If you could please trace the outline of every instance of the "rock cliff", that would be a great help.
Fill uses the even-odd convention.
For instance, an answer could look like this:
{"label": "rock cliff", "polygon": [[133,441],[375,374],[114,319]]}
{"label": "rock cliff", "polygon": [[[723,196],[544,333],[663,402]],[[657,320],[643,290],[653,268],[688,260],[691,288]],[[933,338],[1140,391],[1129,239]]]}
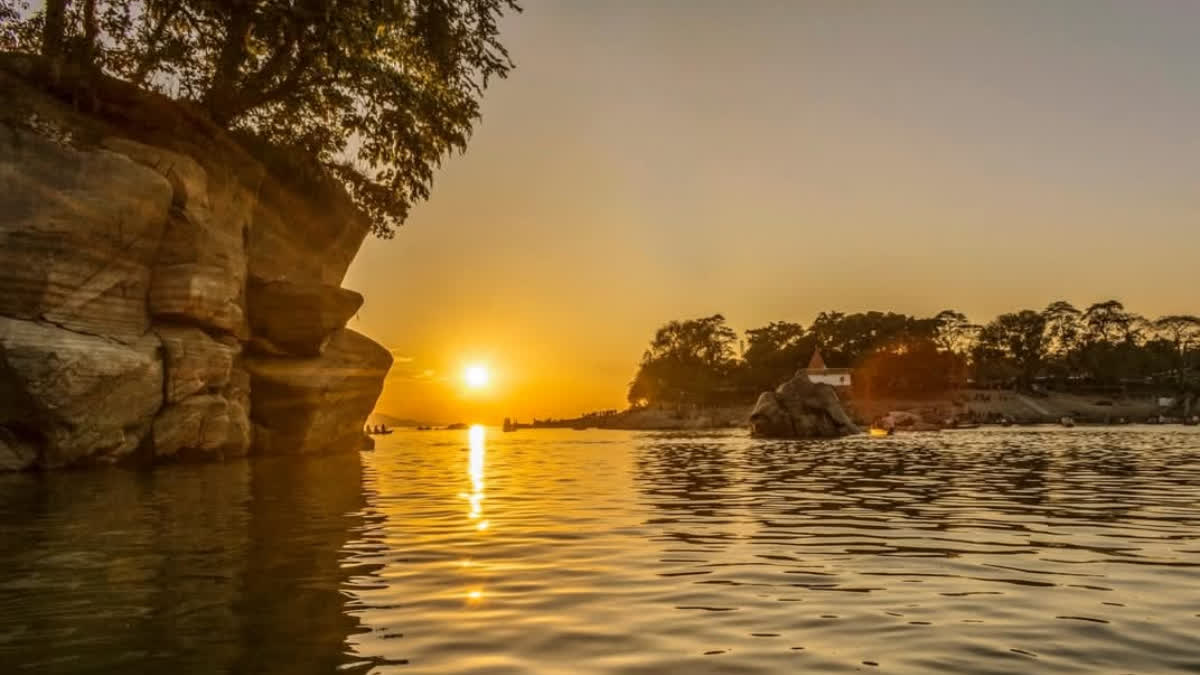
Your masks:
{"label": "rock cliff", "polygon": [[246,152],[241,144],[178,104],[109,82],[87,113],[30,83],[19,59],[0,60],[0,183],[0,470],[44,469],[123,460],[153,462],[184,458],[219,458],[258,453],[278,455],[356,449],[392,361],[387,350],[344,326],[362,304],[362,296],[339,286],[370,227],[338,186],[317,182],[305,186]]}
{"label": "rock cliff", "polygon": [[761,394],[750,416],[751,434],[758,437],[785,438],[834,438],[859,432],[858,428],[845,412],[834,390],[830,385],[811,382],[804,373],[799,373],[791,379],[777,387],[775,391]]}

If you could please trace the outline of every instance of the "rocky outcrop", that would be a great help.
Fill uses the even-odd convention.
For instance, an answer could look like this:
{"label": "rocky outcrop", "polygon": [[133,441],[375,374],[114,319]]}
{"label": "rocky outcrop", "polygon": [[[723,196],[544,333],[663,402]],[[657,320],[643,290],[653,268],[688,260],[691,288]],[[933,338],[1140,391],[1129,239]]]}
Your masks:
{"label": "rocky outcrop", "polygon": [[80,152],[25,129],[0,127],[0,316],[43,321],[80,333],[106,336],[127,343],[138,341],[150,326],[146,298],[150,287],[151,271],[165,227],[172,193],[170,184],[162,176],[123,155],[101,149]]}
{"label": "rocky outcrop", "polygon": [[832,438],[858,433],[858,429],[843,409],[834,390],[830,385],[812,382],[801,372],[772,391],[761,394],[750,416],[751,434],[758,437],[779,438]]}
{"label": "rocky outcrop", "polygon": [[352,330],[342,329],[334,333],[321,357],[303,359],[257,356],[247,357],[245,364],[250,376],[251,410],[256,449],[265,454],[312,453],[358,441],[362,434],[362,429],[382,389],[382,380],[392,363],[392,356],[386,349]]}
{"label": "rocky outcrop", "polygon": [[301,283],[284,279],[268,281],[252,277],[247,287],[247,303],[251,318],[251,331],[256,347],[267,353],[301,356],[319,356],[334,331],[344,326],[362,305],[363,297],[354,291],[319,283]]}
{"label": "rocky outcrop", "polygon": [[111,462],[130,456],[141,444],[163,402],[163,367],[159,355],[159,339],[151,332],[129,345],[101,337],[86,335],[42,323],[0,317],[0,426],[7,434],[39,446],[38,465],[50,469],[85,461]]}
{"label": "rocky outcrop", "polygon": [[154,420],[152,449],[156,457],[174,457],[181,454],[202,458],[220,458],[245,455],[251,444],[250,428],[246,413],[225,397],[216,394],[193,396],[180,403],[165,408]]}
{"label": "rocky outcrop", "polygon": [[221,389],[228,385],[235,358],[240,351],[240,345],[233,341],[220,342],[198,328],[178,325],[163,325],[154,328],[164,347],[165,378],[164,389],[166,403],[175,403],[195,394],[212,389]]}
{"label": "rocky outcrop", "polygon": [[344,327],[363,301],[362,296],[339,285],[370,226],[342,191],[323,184],[299,190],[280,180],[228,136],[171,102],[140,92],[105,90],[97,114],[87,115],[26,83],[8,60],[0,63],[0,214],[0,470],[42,469],[125,460],[217,459],[254,453],[293,454],[356,449],[392,359],[384,348]]}

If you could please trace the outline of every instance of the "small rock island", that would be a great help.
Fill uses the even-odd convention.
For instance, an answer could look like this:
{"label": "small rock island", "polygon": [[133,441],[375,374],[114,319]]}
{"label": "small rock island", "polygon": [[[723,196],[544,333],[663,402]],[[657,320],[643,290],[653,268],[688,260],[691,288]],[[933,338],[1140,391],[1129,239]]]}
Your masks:
{"label": "small rock island", "polygon": [[751,434],[757,437],[778,438],[834,438],[859,433],[858,428],[843,408],[833,387],[829,384],[812,382],[805,372],[801,371],[772,391],[761,393],[750,415],[749,420]]}

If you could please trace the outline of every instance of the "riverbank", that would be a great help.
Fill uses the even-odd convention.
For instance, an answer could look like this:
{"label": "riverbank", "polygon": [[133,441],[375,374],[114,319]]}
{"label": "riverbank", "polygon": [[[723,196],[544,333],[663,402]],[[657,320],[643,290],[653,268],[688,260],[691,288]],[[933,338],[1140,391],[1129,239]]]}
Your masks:
{"label": "riverbank", "polygon": [[[1000,390],[964,389],[922,399],[842,397],[846,410],[856,422],[865,427],[873,420],[895,411],[909,412],[929,422],[940,424],[950,419],[982,423],[1006,421],[1018,424],[1058,423],[1066,416],[1081,424],[1108,424],[1126,422],[1145,422],[1161,414],[1174,415],[1178,410],[1160,408],[1158,396],[1111,398],[1052,392],[1038,395]],[[609,414],[592,414],[557,420],[538,420],[531,424],[512,423],[511,428],[589,428],[631,430],[691,430],[747,427],[752,404],[703,408],[637,408]]]}

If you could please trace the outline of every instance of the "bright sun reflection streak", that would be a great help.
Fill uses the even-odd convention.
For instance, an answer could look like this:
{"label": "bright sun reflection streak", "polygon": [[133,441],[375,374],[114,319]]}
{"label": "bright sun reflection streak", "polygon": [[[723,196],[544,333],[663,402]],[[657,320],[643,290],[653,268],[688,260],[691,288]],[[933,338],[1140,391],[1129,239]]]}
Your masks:
{"label": "bright sun reflection streak", "polygon": [[[486,429],[481,425],[473,425],[469,430],[469,448],[468,475],[471,482],[472,492],[466,496],[469,503],[468,517],[473,520],[478,519],[482,513],[482,502],[484,498],[484,472]],[[481,530],[486,529],[486,520],[477,527]]]}
{"label": "bright sun reflection streak", "polygon": [[[469,444],[468,467],[468,476],[471,483],[471,492],[461,494],[469,503],[468,519],[477,520],[481,517],[485,483],[484,478],[485,463],[486,431],[485,427],[481,425],[472,425],[469,430],[468,436]],[[483,594],[481,588],[467,592],[467,602],[472,603],[477,603],[481,601]],[[485,531],[488,527],[489,521],[483,520],[476,524],[477,531]],[[464,567],[471,567],[471,561],[465,560],[460,563]]]}

